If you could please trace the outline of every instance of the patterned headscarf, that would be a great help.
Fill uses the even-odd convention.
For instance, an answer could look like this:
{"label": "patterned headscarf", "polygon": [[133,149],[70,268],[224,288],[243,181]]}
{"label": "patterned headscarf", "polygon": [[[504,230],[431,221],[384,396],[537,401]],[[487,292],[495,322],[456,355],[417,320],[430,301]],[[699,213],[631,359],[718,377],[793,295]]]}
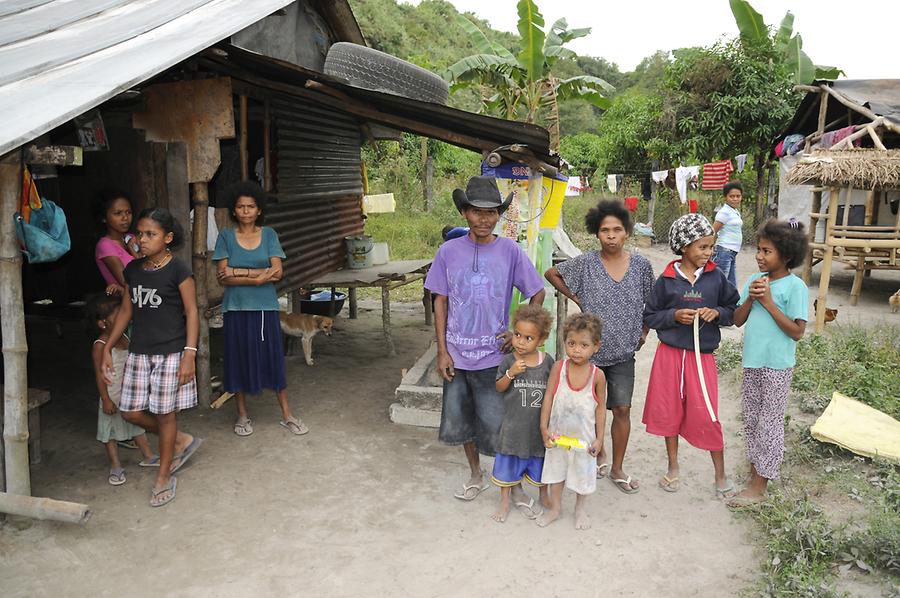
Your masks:
{"label": "patterned headscarf", "polygon": [[697,240],[707,236],[714,235],[714,230],[706,217],[698,213],[690,213],[676,219],[672,224],[669,233],[669,243],[670,247],[675,254],[681,255],[683,248]]}

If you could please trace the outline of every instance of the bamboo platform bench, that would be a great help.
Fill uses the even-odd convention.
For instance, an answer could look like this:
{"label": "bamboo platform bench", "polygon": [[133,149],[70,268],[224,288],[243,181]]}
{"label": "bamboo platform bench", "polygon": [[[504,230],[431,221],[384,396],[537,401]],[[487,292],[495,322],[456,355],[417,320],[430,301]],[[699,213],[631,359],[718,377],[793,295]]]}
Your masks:
{"label": "bamboo platform bench", "polygon": [[[28,415],[29,449],[29,463],[38,465],[41,461],[41,445],[40,438],[41,434],[40,417],[40,408],[51,400],[50,392],[46,390],[33,388],[29,388],[27,402]],[[2,403],[0,401],[0,429],[2,429],[3,422]],[[3,387],[4,386],[0,385],[0,395],[2,395]]]}

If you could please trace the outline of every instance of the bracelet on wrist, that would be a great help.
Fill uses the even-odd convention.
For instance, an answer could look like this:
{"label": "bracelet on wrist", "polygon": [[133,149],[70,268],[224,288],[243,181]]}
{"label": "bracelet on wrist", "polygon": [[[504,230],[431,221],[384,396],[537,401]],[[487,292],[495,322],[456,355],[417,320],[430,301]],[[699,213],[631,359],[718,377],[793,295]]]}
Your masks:
{"label": "bracelet on wrist", "polygon": [[515,379],[509,374],[509,369],[507,369],[505,373],[505,375],[508,379],[513,380]]}
{"label": "bracelet on wrist", "polygon": [[199,350],[195,347],[190,346],[186,346],[182,349],[185,351],[192,351],[196,353]]}

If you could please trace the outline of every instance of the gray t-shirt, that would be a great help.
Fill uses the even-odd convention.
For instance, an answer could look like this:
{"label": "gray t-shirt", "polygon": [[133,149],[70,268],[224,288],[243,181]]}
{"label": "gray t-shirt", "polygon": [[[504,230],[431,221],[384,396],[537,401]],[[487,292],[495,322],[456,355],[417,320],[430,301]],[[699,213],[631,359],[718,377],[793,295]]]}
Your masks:
{"label": "gray t-shirt", "polygon": [[643,306],[653,290],[654,278],[651,263],[642,255],[632,252],[628,268],[622,280],[617,282],[611,278],[602,262],[599,251],[593,251],[578,256],[558,265],[557,269],[570,290],[580,298],[584,312],[598,316],[603,324],[600,349],[592,356],[591,361],[600,368],[621,363],[633,357],[640,339],[643,325]]}
{"label": "gray t-shirt", "polygon": [[[540,414],[549,376],[554,360],[550,355],[542,354],[543,360],[538,366],[526,368],[525,372],[515,377],[504,395],[505,411],[500,433],[499,453],[519,457],[524,459],[544,456],[545,449],[540,431]],[[498,368],[496,379],[501,379],[516,360],[515,354],[506,354]]]}

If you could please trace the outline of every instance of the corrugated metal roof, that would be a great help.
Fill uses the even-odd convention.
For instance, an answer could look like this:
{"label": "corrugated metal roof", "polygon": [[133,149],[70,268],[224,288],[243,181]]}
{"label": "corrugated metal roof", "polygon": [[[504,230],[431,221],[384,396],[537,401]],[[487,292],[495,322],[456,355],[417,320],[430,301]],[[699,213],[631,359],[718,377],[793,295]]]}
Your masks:
{"label": "corrugated metal roof", "polygon": [[292,0],[7,0],[0,4],[0,115],[0,156],[208,47],[291,3]]}
{"label": "corrugated metal roof", "polygon": [[342,108],[340,100],[303,88],[307,80],[319,81],[382,114],[441,130],[444,135],[423,133],[421,128],[406,127],[394,120],[379,120],[378,113],[361,119],[427,136],[440,138],[449,143],[475,151],[516,144],[526,145],[541,161],[554,166],[559,166],[559,156],[550,152],[548,130],[537,125],[491,117],[429,102],[416,100],[388,93],[373,91],[350,85],[324,74],[232,46],[222,47],[228,56],[210,56],[204,59],[205,64],[216,65],[234,78],[243,78],[261,86],[284,84],[276,89],[290,93],[292,89],[306,97],[317,97],[325,103]]}

